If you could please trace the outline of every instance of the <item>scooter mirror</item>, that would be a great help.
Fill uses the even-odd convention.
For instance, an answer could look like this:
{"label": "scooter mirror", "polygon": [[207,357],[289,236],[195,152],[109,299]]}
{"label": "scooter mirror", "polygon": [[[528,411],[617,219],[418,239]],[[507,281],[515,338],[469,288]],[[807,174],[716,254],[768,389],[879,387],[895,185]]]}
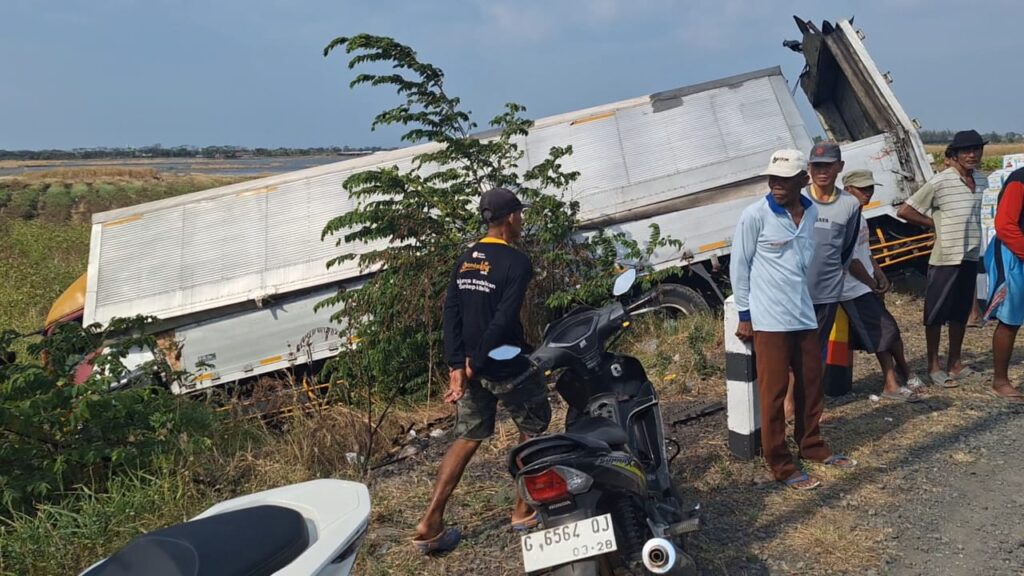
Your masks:
{"label": "scooter mirror", "polygon": [[491,359],[502,361],[511,359],[517,356],[521,353],[521,348],[516,346],[508,345],[502,345],[490,351],[488,355]]}
{"label": "scooter mirror", "polygon": [[630,290],[636,279],[637,274],[635,268],[630,268],[619,275],[614,282],[613,291],[614,296],[620,296]]}

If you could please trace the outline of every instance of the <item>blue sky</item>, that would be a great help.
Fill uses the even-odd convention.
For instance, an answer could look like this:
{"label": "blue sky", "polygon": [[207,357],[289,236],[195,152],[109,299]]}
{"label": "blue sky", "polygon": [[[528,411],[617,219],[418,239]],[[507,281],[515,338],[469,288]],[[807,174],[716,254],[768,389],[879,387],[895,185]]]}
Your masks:
{"label": "blue sky", "polygon": [[800,38],[791,17],[795,14],[817,22],[855,16],[876,63],[895,77],[893,88],[910,115],[919,119],[925,128],[1024,131],[1024,1],[994,0],[973,4],[960,0],[888,0],[884,2],[729,0],[120,0],[3,0],[0,10],[0,53],[5,54],[0,85],[0,149],[141,145],[226,144],[253,146],[399,145],[397,131],[369,132],[372,115],[397,99],[384,89],[346,87],[352,75],[341,52],[325,60],[320,51],[333,37],[364,32],[391,36],[414,47],[422,58],[446,70],[450,92],[461,96],[482,126],[507,101],[521,102],[535,118],[780,64],[792,85],[801,69],[801,57],[781,47],[782,40]]}

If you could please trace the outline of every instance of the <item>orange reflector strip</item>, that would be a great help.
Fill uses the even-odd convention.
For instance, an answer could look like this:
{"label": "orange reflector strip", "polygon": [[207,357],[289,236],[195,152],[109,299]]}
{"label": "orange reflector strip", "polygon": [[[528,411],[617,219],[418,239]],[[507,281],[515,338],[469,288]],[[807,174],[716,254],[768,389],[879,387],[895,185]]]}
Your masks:
{"label": "orange reflector strip", "polygon": [[108,227],[112,227],[124,224],[142,219],[143,215],[139,214],[134,215],[119,219],[104,223],[103,226],[104,228]]}
{"label": "orange reflector strip", "polygon": [[260,360],[260,366],[264,366],[282,361],[283,357],[281,355],[277,355]]}
{"label": "orange reflector strip", "polygon": [[725,240],[707,244],[698,247],[698,252],[704,252],[717,249],[723,248],[729,246],[729,242]]}
{"label": "orange reflector strip", "polygon": [[271,193],[277,190],[277,186],[269,186],[261,188],[254,190],[249,190],[237,193],[236,192],[236,197],[255,196],[253,195],[267,194]]}
{"label": "orange reflector strip", "polygon": [[576,120],[572,121],[571,124],[573,126],[581,125],[587,123],[601,120],[609,118],[614,116],[616,114],[613,112],[608,112],[606,113],[600,114]]}

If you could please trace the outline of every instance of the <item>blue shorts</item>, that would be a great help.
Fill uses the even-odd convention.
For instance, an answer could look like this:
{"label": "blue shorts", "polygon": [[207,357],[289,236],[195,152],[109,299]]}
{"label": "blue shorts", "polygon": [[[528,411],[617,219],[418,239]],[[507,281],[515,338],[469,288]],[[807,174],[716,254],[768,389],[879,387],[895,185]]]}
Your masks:
{"label": "blue shorts", "polygon": [[988,304],[984,319],[996,318],[1001,323],[1011,326],[1024,326],[1024,263],[1000,241],[994,239],[989,244],[984,258],[989,287]]}

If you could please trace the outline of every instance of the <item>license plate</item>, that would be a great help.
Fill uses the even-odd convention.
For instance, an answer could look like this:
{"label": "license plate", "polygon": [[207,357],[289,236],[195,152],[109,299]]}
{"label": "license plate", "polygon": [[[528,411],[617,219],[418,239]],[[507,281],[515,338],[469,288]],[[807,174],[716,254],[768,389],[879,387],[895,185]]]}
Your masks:
{"label": "license plate", "polygon": [[610,513],[600,516],[524,535],[521,540],[525,571],[531,572],[614,551],[617,547]]}

